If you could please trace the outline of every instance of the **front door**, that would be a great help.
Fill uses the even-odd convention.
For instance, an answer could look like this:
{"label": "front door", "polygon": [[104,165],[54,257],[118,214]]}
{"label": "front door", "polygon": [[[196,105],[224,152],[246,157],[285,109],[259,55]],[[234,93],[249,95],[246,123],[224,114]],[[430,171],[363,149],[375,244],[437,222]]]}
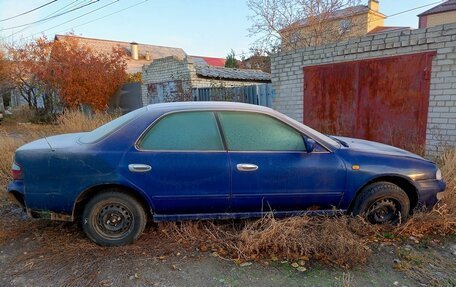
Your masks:
{"label": "front door", "polygon": [[333,153],[321,148],[309,153],[306,149],[303,134],[279,120],[264,114],[244,112],[219,112],[218,115],[229,153],[232,181],[232,194],[230,210],[234,212],[242,212],[297,211],[312,207],[326,209],[337,206],[345,189],[346,170],[343,162]]}
{"label": "front door", "polygon": [[228,208],[230,192],[229,167],[228,155],[224,148],[215,117],[214,113],[203,111],[195,112],[181,112],[170,114],[161,119],[148,130],[140,141],[138,147],[134,147],[124,160],[124,166],[129,166],[130,171],[129,176],[130,181],[146,192],[153,202],[154,214],[180,214],[225,212]]}

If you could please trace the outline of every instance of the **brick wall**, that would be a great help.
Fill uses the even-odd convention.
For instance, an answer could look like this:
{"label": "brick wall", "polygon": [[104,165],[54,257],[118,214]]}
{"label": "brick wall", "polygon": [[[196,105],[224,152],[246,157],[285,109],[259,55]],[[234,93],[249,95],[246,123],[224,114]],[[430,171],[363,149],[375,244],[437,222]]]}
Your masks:
{"label": "brick wall", "polygon": [[437,51],[432,63],[431,86],[426,137],[426,150],[428,154],[434,154],[441,148],[447,145],[456,145],[456,23],[423,29],[399,31],[367,36],[325,46],[311,47],[291,52],[278,53],[272,57],[272,81],[276,94],[273,104],[275,109],[288,115],[301,122],[303,121],[303,67],[327,63],[332,63],[415,53],[426,51]]}
{"label": "brick wall", "polygon": [[187,82],[191,80],[190,71],[187,62],[183,59],[179,59],[175,57],[172,56],[154,60],[150,65],[143,67],[142,76],[142,96],[143,104],[145,105],[157,102],[156,96],[158,96],[156,90],[151,90],[151,84],[161,84],[176,81],[180,81]]}

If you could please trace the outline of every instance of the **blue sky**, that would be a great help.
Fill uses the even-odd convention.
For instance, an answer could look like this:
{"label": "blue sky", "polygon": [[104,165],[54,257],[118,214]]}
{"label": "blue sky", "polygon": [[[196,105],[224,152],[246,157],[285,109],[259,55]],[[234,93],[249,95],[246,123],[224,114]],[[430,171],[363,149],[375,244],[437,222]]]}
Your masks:
{"label": "blue sky", "polygon": [[[0,36],[3,40],[8,42],[21,40],[32,35],[39,36],[41,31],[50,29],[44,33],[52,38],[57,33],[61,34],[72,31],[77,35],[96,38],[126,41],[134,41],[142,43],[183,48],[188,54],[221,57],[225,57],[232,48],[238,53],[247,52],[255,39],[248,37],[248,29],[251,24],[248,16],[250,12],[245,0],[136,0],[101,0],[80,10],[58,17],[47,22],[30,25],[25,31],[17,32],[24,28],[1,30],[7,28],[25,24],[42,19],[64,6],[74,3],[87,3],[95,0],[58,0],[39,10],[17,18],[5,21],[1,20],[18,14],[47,3],[53,0],[0,0]],[[380,11],[386,15],[390,15],[413,8],[437,2],[437,0],[380,0]],[[400,26],[417,27],[418,21],[417,14],[432,7],[431,6],[386,19],[385,25],[392,26]],[[95,22],[75,28],[73,27],[128,7],[138,3],[142,3],[137,6]],[[90,14],[63,25],[59,24],[110,3],[112,4]]]}

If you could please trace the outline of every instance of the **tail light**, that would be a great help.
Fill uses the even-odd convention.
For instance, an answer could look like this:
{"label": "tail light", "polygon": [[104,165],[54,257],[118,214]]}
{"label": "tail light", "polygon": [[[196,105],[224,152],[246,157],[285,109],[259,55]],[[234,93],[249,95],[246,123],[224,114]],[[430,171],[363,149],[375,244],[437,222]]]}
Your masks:
{"label": "tail light", "polygon": [[21,166],[14,162],[12,166],[12,176],[14,180],[18,180],[23,179],[23,175]]}

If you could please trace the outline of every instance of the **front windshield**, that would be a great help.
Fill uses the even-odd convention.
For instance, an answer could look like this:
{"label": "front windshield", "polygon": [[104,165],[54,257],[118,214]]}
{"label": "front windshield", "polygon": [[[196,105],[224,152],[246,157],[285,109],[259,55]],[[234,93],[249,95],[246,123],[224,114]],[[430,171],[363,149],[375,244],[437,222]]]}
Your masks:
{"label": "front windshield", "polygon": [[142,114],[147,110],[147,106],[142,108],[138,109],[124,115],[92,131],[87,133],[80,137],[79,142],[87,144],[94,143],[100,140],[109,134],[117,130],[123,126],[127,123],[136,118]]}

